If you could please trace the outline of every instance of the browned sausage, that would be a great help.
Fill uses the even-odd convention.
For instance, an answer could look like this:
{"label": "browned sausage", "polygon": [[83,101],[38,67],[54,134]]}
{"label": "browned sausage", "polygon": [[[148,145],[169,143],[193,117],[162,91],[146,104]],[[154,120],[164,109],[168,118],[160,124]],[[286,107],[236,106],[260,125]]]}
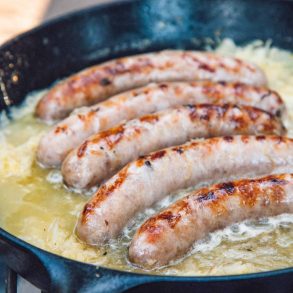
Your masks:
{"label": "browned sausage", "polygon": [[240,106],[228,104],[223,105],[203,104],[198,105],[180,106],[174,109],[168,109],[152,114],[146,115],[92,136],[89,138],[67,156],[62,165],[62,172],[64,180],[68,186],[80,189],[87,188],[102,182],[102,180],[107,179],[129,162],[141,156],[162,148],[181,144],[193,138],[219,136],[241,134],[275,134],[280,135],[285,134],[285,129],[279,119],[272,115],[259,109],[247,106]]}
{"label": "browned sausage", "polygon": [[191,249],[195,241],[205,237],[209,233],[245,219],[256,219],[262,217],[273,216],[285,213],[293,213],[293,174],[283,174],[281,175],[273,175],[257,179],[247,179],[231,182],[224,183],[201,189],[190,193],[185,197],[176,202],[156,215],[147,220],[136,232],[129,248],[129,257],[132,262],[144,268],[151,268],[163,266],[183,256]]}
{"label": "browned sausage", "polygon": [[69,151],[81,144],[86,138],[93,134],[112,127],[124,120],[129,120],[150,113],[178,105],[201,103],[231,103],[255,106],[278,116],[282,115],[285,110],[285,106],[278,94],[263,87],[257,87],[236,83],[215,83],[208,81],[198,81],[196,82],[180,82],[153,84],[118,95],[96,105],[88,108],[84,108],[77,111],[66,119],[55,126],[43,137],[38,148],[37,157],[40,164],[47,167],[54,167],[59,166]]}
{"label": "browned sausage", "polygon": [[150,82],[173,81],[184,80],[186,81],[204,79],[209,79],[215,81],[236,81],[253,85],[266,85],[266,79],[263,72],[256,66],[232,57],[223,57],[212,53],[189,51],[174,51],[170,50],[153,53],[144,54],[117,59],[98,65],[88,68],[62,81],[51,89],[39,102],[36,109],[36,115],[42,119],[49,121],[66,117],[72,110],[78,107],[94,104],[117,93],[133,88],[145,85]]}
{"label": "browned sausage", "polygon": [[127,165],[118,173],[101,186],[96,193],[85,206],[80,216],[76,231],[79,238],[89,244],[101,244],[118,236],[123,228],[136,213],[150,206],[167,195],[179,189],[188,187],[203,182],[220,182],[237,178],[280,173],[293,173],[293,139],[276,136],[226,136],[193,141],[186,144],[161,150],[139,159]]}

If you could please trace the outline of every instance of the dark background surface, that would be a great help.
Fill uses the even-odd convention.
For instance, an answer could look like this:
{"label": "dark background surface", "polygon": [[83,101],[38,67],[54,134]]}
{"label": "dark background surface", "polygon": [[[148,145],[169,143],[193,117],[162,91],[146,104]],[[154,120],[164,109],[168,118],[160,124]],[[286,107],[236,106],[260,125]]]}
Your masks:
{"label": "dark background surface", "polygon": [[5,292],[5,267],[3,263],[2,257],[0,257],[0,292]]}

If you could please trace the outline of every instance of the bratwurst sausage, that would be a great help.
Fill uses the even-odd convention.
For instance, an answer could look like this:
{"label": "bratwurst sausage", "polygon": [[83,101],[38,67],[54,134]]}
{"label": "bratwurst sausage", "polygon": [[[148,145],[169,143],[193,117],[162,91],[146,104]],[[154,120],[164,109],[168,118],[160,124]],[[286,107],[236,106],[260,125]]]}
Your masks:
{"label": "bratwurst sausage", "polygon": [[197,81],[195,82],[180,82],[153,84],[118,95],[96,105],[92,107],[79,109],[66,119],[55,126],[42,139],[38,148],[37,155],[38,162],[43,166],[48,167],[58,167],[70,150],[74,149],[92,134],[111,128],[124,120],[129,120],[143,115],[178,105],[201,103],[228,103],[241,104],[255,106],[280,117],[285,112],[285,106],[282,100],[278,94],[266,88],[252,86],[236,83],[215,83],[208,81]]}
{"label": "bratwurst sausage", "polygon": [[159,52],[139,55],[121,58],[88,68],[62,81],[51,89],[39,102],[36,109],[36,115],[42,119],[49,121],[66,117],[72,110],[78,107],[94,104],[117,93],[133,88],[145,85],[150,82],[173,81],[184,81],[208,79],[215,81],[236,81],[253,85],[266,85],[266,79],[264,73],[255,65],[230,57],[223,57],[212,53],[191,51],[176,51],[169,50]]}
{"label": "bratwurst sausage", "polygon": [[123,228],[136,213],[150,206],[167,195],[179,189],[188,187],[203,182],[218,182],[245,177],[270,174],[293,172],[293,139],[279,136],[226,136],[192,141],[186,144],[157,151],[139,159],[127,165],[118,173],[101,186],[95,194],[85,206],[80,216],[76,230],[78,237],[87,243],[92,245],[105,243],[109,240],[118,236]]}
{"label": "bratwurst sausage", "polygon": [[162,148],[181,144],[193,138],[220,136],[238,134],[275,134],[280,135],[285,134],[285,129],[280,120],[276,118],[272,115],[259,109],[248,106],[240,106],[228,104],[223,105],[203,104],[196,105],[180,106],[174,109],[168,109],[156,113],[143,116],[94,135],[89,138],[67,156],[62,165],[62,172],[65,183],[69,186],[80,189],[87,188],[97,184],[113,175],[117,171],[127,163],[141,156]]}
{"label": "bratwurst sausage", "polygon": [[132,262],[144,268],[149,269],[166,265],[171,261],[177,260],[190,250],[195,241],[205,237],[209,233],[235,223],[248,219],[256,219],[262,217],[275,216],[284,213],[293,213],[293,174],[283,174],[281,175],[273,175],[257,179],[247,179],[215,185],[208,188],[204,188],[190,193],[185,197],[176,202],[156,215],[148,219],[136,232],[129,248],[129,257]]}

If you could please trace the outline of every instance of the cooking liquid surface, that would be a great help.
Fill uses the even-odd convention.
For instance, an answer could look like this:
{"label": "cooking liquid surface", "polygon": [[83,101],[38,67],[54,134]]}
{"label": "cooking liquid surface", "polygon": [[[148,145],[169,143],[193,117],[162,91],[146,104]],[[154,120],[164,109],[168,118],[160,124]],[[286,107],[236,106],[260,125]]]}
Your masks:
{"label": "cooking liquid surface", "polygon": [[[4,116],[1,117],[2,128],[0,132],[0,226],[24,240],[41,248],[66,257],[102,266],[131,271],[142,271],[130,264],[127,259],[127,248],[136,229],[145,219],[161,208],[166,206],[187,192],[179,192],[140,214],[129,224],[120,238],[103,247],[90,247],[80,242],[73,233],[78,215],[91,194],[78,194],[70,191],[63,186],[59,170],[46,170],[39,167],[36,163],[34,158],[36,147],[41,136],[49,127],[34,118],[32,114],[36,101],[44,92],[30,95],[23,107],[14,110],[14,122],[7,122]],[[236,274],[265,271],[293,266],[293,215],[284,214],[277,217],[245,222],[233,225],[223,230],[210,234],[207,238],[195,243],[193,250],[182,260],[167,267],[151,272],[157,274],[180,275],[213,275]],[[291,53],[273,48],[266,44],[256,41],[243,48],[237,47],[229,40],[225,40],[216,51],[222,54],[235,56],[255,63],[262,67],[269,79],[269,86],[273,89],[278,91],[287,103],[289,113],[286,125],[289,129],[289,137],[293,132],[293,125],[290,121],[293,116],[293,57]]]}

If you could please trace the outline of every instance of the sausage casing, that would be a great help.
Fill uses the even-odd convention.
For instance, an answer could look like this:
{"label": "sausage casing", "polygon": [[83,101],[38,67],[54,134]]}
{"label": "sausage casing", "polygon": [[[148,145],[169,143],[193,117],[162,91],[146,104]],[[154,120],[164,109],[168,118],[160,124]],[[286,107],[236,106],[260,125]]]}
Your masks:
{"label": "sausage casing", "polygon": [[179,189],[189,187],[202,182],[210,183],[261,175],[293,172],[293,139],[279,136],[226,136],[192,141],[183,145],[165,149],[152,153],[129,164],[101,186],[85,206],[80,216],[76,230],[78,237],[82,240],[92,245],[105,243],[109,240],[118,236],[123,228],[136,213],[150,206],[167,195]]}
{"label": "sausage casing", "polygon": [[147,220],[136,232],[129,249],[129,257],[131,261],[140,266],[148,269],[163,266],[183,256],[191,249],[194,242],[205,237],[209,233],[235,223],[248,219],[256,219],[262,217],[275,216],[284,213],[293,213],[293,174],[282,174],[280,175],[271,175],[266,177],[255,179],[247,179],[219,184],[207,188],[203,188],[190,193],[186,196]]}
{"label": "sausage casing", "polygon": [[263,72],[256,66],[233,57],[224,57],[211,53],[204,52],[167,50],[159,52],[139,55],[121,58],[88,68],[62,81],[51,89],[39,102],[36,109],[36,115],[42,119],[49,121],[66,117],[72,110],[78,107],[94,104],[117,93],[133,88],[145,85],[151,82],[187,80],[185,81],[207,79],[215,81],[235,81],[255,85],[266,85],[266,79]]}
{"label": "sausage casing", "polygon": [[92,134],[108,129],[120,123],[124,120],[129,120],[145,114],[156,112],[171,107],[178,105],[201,103],[230,103],[254,106],[278,116],[282,115],[285,110],[285,106],[279,95],[275,92],[263,87],[257,87],[236,83],[216,83],[209,81],[198,81],[194,82],[176,82],[153,84],[118,95],[96,105],[91,107],[78,110],[52,128],[42,139],[38,148],[37,154],[37,158],[40,164],[47,167],[58,167],[70,150],[74,149]]}
{"label": "sausage casing", "polygon": [[222,105],[204,104],[183,106],[143,116],[92,136],[87,139],[77,148],[67,156],[62,165],[62,174],[65,182],[68,186],[80,189],[87,188],[97,184],[108,178],[129,162],[153,151],[167,147],[181,144],[193,138],[208,137],[242,134],[258,135],[259,134],[273,134],[280,135],[285,134],[285,129],[279,119],[272,115],[259,109],[248,106],[240,106],[228,104]]}

